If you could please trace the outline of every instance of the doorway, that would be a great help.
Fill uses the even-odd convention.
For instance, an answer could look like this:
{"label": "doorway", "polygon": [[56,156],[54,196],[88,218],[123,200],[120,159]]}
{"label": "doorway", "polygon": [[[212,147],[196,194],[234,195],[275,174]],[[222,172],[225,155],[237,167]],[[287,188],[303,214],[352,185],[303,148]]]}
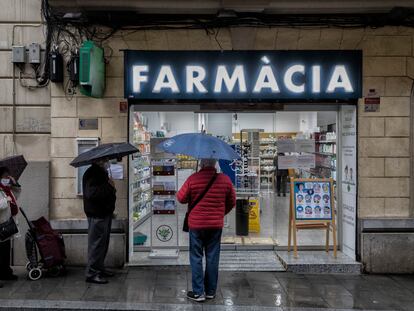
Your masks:
{"label": "doorway", "polygon": [[[129,191],[130,227],[130,245],[129,249],[130,259],[156,248],[176,248],[182,251],[188,250],[188,235],[180,230],[187,206],[174,202],[174,213],[161,216],[166,226],[161,229],[171,230],[172,239],[162,242],[154,226],[155,218],[153,211],[154,206],[169,204],[175,199],[174,195],[159,197],[154,196],[153,186],[173,185],[167,177],[154,178],[151,166],[151,154],[154,150],[151,143],[182,133],[198,132],[203,129],[208,134],[216,136],[237,147],[245,140],[246,131],[255,132],[256,141],[251,141],[258,146],[257,193],[253,200],[257,206],[258,219],[255,228],[250,227],[248,236],[240,236],[236,234],[236,219],[234,210],[226,216],[221,249],[228,250],[286,250],[288,233],[289,187],[289,178],[283,178],[279,183],[286,183],[286,189],[282,184],[278,193],[278,174],[275,170],[275,156],[277,152],[277,141],[287,139],[309,139],[314,141],[314,150],[308,153],[314,155],[314,166],[309,168],[289,169],[286,175],[304,178],[333,178],[336,182],[335,192],[338,222],[338,236],[341,237],[342,227],[341,194],[338,186],[341,182],[341,160],[339,106],[290,106],[290,111],[235,111],[211,109],[202,111],[198,105],[151,106],[147,105],[130,105],[130,141],[140,149],[142,156],[130,160],[130,187]],[[197,170],[197,160],[179,154],[176,158],[176,190],[180,187],[187,177]],[[302,249],[318,250],[323,248],[325,236],[324,232],[312,230],[298,236],[298,243]],[[234,180],[236,189],[239,185]],[[217,169],[224,171],[223,167]]]}

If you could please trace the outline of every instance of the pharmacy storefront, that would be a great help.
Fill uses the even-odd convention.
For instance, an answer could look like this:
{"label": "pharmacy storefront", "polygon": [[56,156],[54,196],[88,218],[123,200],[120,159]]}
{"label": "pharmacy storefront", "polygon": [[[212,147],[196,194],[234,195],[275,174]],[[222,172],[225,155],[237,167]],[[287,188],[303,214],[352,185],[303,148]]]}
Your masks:
{"label": "pharmacy storefront", "polygon": [[[289,244],[297,244],[299,256],[303,250],[321,251],[338,249],[342,256],[357,259],[356,231],[357,177],[357,100],[362,97],[362,51],[141,51],[125,50],[124,55],[124,93],[129,105],[129,141],[140,150],[139,154],[131,156],[129,160],[129,236],[128,251],[130,264],[188,264],[188,234],[181,230],[186,208],[176,200],[175,194],[187,177],[197,170],[197,160],[185,155],[166,154],[158,147],[162,142],[174,135],[204,131],[229,143],[241,155],[241,161],[231,162],[219,161],[216,168],[230,177],[241,202],[247,202],[247,210],[242,203],[225,218],[222,241],[223,256],[237,252],[238,256],[247,256],[262,251],[272,251],[282,259]],[[256,264],[262,264],[260,258],[256,258]]]}

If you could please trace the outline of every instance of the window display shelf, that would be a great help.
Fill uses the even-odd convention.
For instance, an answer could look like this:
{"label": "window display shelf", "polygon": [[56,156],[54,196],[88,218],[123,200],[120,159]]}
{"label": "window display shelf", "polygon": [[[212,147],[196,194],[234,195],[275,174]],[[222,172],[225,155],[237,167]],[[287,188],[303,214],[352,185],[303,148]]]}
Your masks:
{"label": "window display shelf", "polygon": [[131,143],[141,151],[137,156],[132,157],[131,161],[130,194],[130,209],[132,216],[132,225],[134,230],[150,216],[151,207],[150,203],[152,199],[151,190],[152,190],[151,183],[151,177],[149,152],[150,148],[149,141],[151,135],[146,126],[147,121],[141,113],[136,112],[132,115],[133,121],[133,125]]}
{"label": "window display shelf", "polygon": [[137,179],[134,179],[132,182],[134,183],[143,181],[147,180],[151,178],[151,175],[147,175],[149,176],[144,176]]}
{"label": "window display shelf", "polygon": [[274,185],[272,183],[268,183],[264,182],[260,184],[262,185],[260,186],[266,187],[270,187]]}
{"label": "window display shelf", "polygon": [[134,220],[133,223],[133,229],[135,230],[151,216],[151,214],[149,211],[147,212],[141,216],[140,217],[138,220]]}
{"label": "window display shelf", "polygon": [[134,202],[134,210],[138,211],[140,209],[137,207],[142,207],[142,205],[151,201],[152,201],[153,197],[149,197],[149,198],[142,200],[144,199],[142,199],[135,201]]}
{"label": "window display shelf", "polygon": [[[313,178],[311,177],[318,178],[333,178],[335,182],[336,177],[335,179],[336,176],[334,176],[330,173],[326,172],[325,173],[320,170],[316,169],[300,169],[301,171],[307,173],[301,177],[308,178]],[[323,170],[328,170],[331,172],[336,172],[329,168],[319,167]]]}
{"label": "window display shelf", "polygon": [[274,157],[274,155],[260,155],[260,158],[265,159],[273,159]]}
{"label": "window display shelf", "polygon": [[332,171],[336,171],[336,168],[334,167],[326,166],[322,165],[318,165],[317,167],[324,168],[328,169]]}
{"label": "window display shelf", "polygon": [[155,210],[154,209],[153,214],[158,215],[171,215],[175,214],[175,210]]}
{"label": "window display shelf", "polygon": [[175,195],[176,191],[175,190],[167,191],[154,190],[153,193],[155,195],[167,195],[165,196],[171,195]]}
{"label": "window display shelf", "polygon": [[161,172],[155,171],[153,172],[153,176],[174,176],[175,174],[175,172],[171,172],[165,171]]}
{"label": "window display shelf", "polygon": [[336,157],[336,154],[335,153],[331,153],[317,152],[308,152],[306,153],[310,153],[318,155],[327,156]]}
{"label": "window display shelf", "polygon": [[149,185],[149,187],[142,188],[138,187],[139,188],[134,189],[132,194],[135,195],[139,193],[143,193],[151,190],[152,189]]}
{"label": "window display shelf", "polygon": [[[165,153],[159,153],[153,155],[155,159],[151,162],[153,179],[152,180],[152,189],[153,199],[151,209],[153,215],[172,215],[176,214],[177,206],[175,195],[177,191],[178,177],[177,171],[179,162],[179,159],[174,157],[170,157]],[[161,141],[155,141],[150,143],[157,146]],[[152,147],[152,151],[156,149]]]}

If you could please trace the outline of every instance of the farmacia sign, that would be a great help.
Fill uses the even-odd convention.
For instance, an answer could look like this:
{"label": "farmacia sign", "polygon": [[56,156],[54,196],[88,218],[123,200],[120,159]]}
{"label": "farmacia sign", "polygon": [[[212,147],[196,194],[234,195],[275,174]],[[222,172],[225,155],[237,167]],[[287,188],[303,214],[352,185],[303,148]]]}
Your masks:
{"label": "farmacia sign", "polygon": [[125,98],[140,100],[165,100],[260,101],[302,100],[306,101],[325,100],[354,100],[361,97],[362,89],[362,51],[203,51],[137,51],[125,50],[124,68]]}

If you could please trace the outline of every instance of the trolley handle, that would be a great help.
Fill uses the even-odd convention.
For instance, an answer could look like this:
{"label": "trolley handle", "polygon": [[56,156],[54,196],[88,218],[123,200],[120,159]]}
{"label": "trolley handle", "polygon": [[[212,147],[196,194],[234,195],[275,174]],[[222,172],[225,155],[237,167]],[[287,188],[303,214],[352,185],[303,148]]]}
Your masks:
{"label": "trolley handle", "polygon": [[19,209],[25,219],[26,220],[29,227],[29,228],[33,230],[34,228],[33,224],[32,223],[28,218],[26,214],[22,208],[20,206]]}

